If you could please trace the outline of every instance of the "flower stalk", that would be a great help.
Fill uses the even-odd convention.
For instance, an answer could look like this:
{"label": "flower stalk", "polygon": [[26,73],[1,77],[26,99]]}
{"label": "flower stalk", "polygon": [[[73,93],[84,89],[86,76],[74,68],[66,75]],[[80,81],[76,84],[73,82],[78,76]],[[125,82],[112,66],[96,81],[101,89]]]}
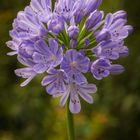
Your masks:
{"label": "flower stalk", "polygon": [[75,134],[74,123],[73,114],[70,112],[69,107],[69,100],[67,103],[67,126],[68,136],[68,140],[75,140]]}

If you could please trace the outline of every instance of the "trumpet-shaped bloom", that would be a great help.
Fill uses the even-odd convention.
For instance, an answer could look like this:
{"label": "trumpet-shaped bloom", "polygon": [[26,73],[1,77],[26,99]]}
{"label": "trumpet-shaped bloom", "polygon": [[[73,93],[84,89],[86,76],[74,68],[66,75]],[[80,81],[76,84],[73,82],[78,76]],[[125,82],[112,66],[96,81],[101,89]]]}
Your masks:
{"label": "trumpet-shaped bloom", "polygon": [[64,70],[60,70],[52,69],[48,71],[49,75],[47,75],[47,76],[43,78],[42,83],[43,86],[47,86],[46,90],[50,95],[57,96],[57,94],[59,95],[61,93],[65,92],[67,90],[66,87],[66,82],[68,82],[68,78],[67,75]]}
{"label": "trumpet-shaped bloom", "polygon": [[26,6],[25,11],[19,12],[17,17],[14,21],[13,25],[13,29],[14,30],[10,31],[10,33],[13,38],[18,38],[22,40],[27,40],[34,39],[42,37],[47,36],[47,30],[44,25],[38,18],[30,7],[27,7]]}
{"label": "trumpet-shaped bloom", "polygon": [[68,87],[67,85],[67,89],[62,95],[62,97],[60,102],[60,106],[64,106],[68,98],[69,97],[70,97],[70,101],[69,108],[72,113],[79,113],[81,109],[81,105],[80,101],[79,96],[85,100],[87,102],[91,104],[93,103],[93,99],[91,95],[92,94],[96,92],[97,90],[96,86],[94,84],[82,83],[84,84],[73,83],[69,83]]}
{"label": "trumpet-shaped bloom", "polygon": [[110,75],[110,73],[115,74],[119,74],[123,72],[124,70],[123,66],[119,65],[114,64],[116,65],[111,64],[111,62],[109,60],[105,59],[100,59],[96,60],[96,61],[92,63],[91,67],[91,71],[93,75],[96,79],[100,80]]}
{"label": "trumpet-shaped bloom", "polygon": [[31,7],[36,15],[40,20],[40,21],[45,22],[47,22],[50,15],[51,15],[52,11],[52,1],[50,0],[32,0],[30,4],[31,6]]}
{"label": "trumpet-shaped bloom", "polygon": [[128,29],[128,25],[126,25],[127,21],[124,17],[123,19],[122,16],[118,16],[117,14],[113,15],[114,14],[108,14],[106,17],[104,26],[103,27],[101,30],[102,31],[97,32],[96,37],[98,42],[102,41],[103,40],[110,39],[114,41],[117,41],[125,39],[127,37],[128,37],[130,28],[132,28],[130,25]]}
{"label": "trumpet-shaped bloom", "polygon": [[77,82],[81,83],[86,82],[86,78],[85,77],[82,73],[86,73],[89,69],[89,62],[90,64],[89,58],[84,56],[80,53],[73,49],[72,49],[68,51],[67,51],[66,55],[65,55],[61,64],[61,69],[65,69],[64,70],[67,74],[69,76],[70,80],[75,80]]}
{"label": "trumpet-shaped bloom", "polygon": [[126,56],[129,54],[129,51],[127,47],[125,46],[123,46],[123,42],[117,42],[109,40],[105,41],[102,42],[94,48],[93,49],[93,53],[98,57],[106,58],[108,59],[115,60],[119,58],[119,57]]}
{"label": "trumpet-shaped bloom", "polygon": [[58,48],[58,46],[57,42],[53,39],[50,38],[49,41],[49,48],[48,46],[44,41],[40,40],[35,44],[35,49],[36,51],[34,52],[32,58],[33,56],[33,61],[36,63],[33,68],[37,73],[42,73],[59,65],[61,62],[63,58],[63,52],[62,48]]}

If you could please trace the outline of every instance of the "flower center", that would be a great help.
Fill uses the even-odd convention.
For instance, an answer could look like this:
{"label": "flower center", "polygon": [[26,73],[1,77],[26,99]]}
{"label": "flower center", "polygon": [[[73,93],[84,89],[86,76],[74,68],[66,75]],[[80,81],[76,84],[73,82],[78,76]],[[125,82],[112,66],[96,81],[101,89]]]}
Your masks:
{"label": "flower center", "polygon": [[77,62],[75,61],[74,61],[70,63],[70,66],[74,68],[77,66]]}
{"label": "flower center", "polygon": [[52,55],[52,60],[55,61],[56,61],[56,56],[54,55]]}

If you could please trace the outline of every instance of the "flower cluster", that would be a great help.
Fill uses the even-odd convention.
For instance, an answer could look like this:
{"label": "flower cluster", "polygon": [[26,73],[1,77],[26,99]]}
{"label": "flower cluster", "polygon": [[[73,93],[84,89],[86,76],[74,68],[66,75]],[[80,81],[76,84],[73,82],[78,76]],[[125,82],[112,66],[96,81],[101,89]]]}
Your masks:
{"label": "flower cluster", "polygon": [[26,86],[36,75],[44,73],[46,74],[41,83],[46,89],[47,93],[55,97],[61,97],[60,106],[64,106],[67,100],[69,100],[69,108],[72,113],[77,113],[81,111],[80,97],[89,103],[93,103],[93,99],[91,95],[97,91],[96,85],[88,83],[88,78],[84,75],[89,72],[95,79],[100,80],[112,74],[119,74],[124,71],[124,67],[118,64],[113,64],[112,60],[116,60],[129,54],[129,50],[124,44],[124,39],[133,31],[132,26],[126,24],[127,22],[127,15],[125,11],[121,10],[115,13],[110,13],[105,16],[103,11],[97,10],[103,0],[57,0],[53,7],[51,0],[31,0],[30,5],[25,7],[24,11],[20,11],[13,23],[13,28],[10,32],[12,40],[7,42],[7,46],[13,51],[7,54],[10,55],[17,55],[18,61],[26,67],[15,70],[17,76],[27,79],[20,86]]}

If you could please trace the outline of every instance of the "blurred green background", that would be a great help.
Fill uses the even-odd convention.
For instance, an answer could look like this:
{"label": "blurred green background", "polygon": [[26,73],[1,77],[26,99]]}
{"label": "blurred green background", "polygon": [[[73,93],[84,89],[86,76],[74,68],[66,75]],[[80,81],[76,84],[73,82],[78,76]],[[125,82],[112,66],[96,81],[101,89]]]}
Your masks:
{"label": "blurred green background", "polygon": [[[103,0],[102,9],[106,12],[115,12],[116,10],[125,9],[128,13],[129,23],[133,25],[135,30],[131,36],[126,41],[126,45],[130,48],[130,53],[129,57],[121,59],[118,62],[124,65],[126,69],[124,73],[118,76],[111,76],[101,81],[95,81],[98,87],[98,91],[94,97],[95,102],[92,106],[82,101],[82,109],[81,113],[75,116],[76,135],[77,139],[75,140],[140,140],[140,0]],[[53,99],[45,93],[45,88],[40,86],[41,77],[37,77],[27,86],[22,89],[19,85],[22,80],[14,75],[14,70],[20,66],[15,57],[9,57],[5,54],[10,50],[6,47],[5,42],[10,39],[8,33],[12,28],[12,22],[18,11],[23,10],[24,6],[29,4],[29,0],[0,0],[0,140],[67,140],[65,108],[59,108],[59,99]]]}

